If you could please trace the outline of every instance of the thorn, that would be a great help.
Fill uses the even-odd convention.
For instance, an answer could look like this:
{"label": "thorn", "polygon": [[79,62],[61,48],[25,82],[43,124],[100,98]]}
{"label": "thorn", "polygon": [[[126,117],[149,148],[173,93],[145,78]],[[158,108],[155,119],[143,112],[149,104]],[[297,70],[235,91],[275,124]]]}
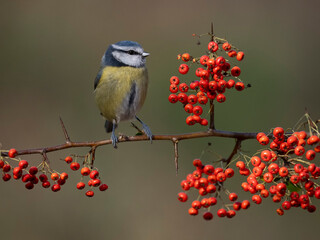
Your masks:
{"label": "thorn", "polygon": [[175,139],[172,139],[174,144],[175,160],[176,176],[178,175],[178,157],[179,159],[178,152],[178,140],[174,138]]}
{"label": "thorn", "polygon": [[62,116],[59,116],[60,120],[60,122],[65,138],[67,143],[71,142],[71,141],[66,129],[61,117]]}

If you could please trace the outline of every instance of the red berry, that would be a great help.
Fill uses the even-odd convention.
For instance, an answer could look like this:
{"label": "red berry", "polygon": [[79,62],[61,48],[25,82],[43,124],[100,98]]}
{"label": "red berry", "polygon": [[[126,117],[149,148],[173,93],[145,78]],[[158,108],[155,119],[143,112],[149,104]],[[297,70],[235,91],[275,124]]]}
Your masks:
{"label": "red berry", "polygon": [[49,179],[48,178],[45,174],[41,174],[39,177],[39,178],[41,182],[45,182]]}
{"label": "red berry", "polygon": [[198,210],[194,208],[190,208],[188,211],[189,215],[196,216],[194,215],[198,215]]}
{"label": "red berry", "polygon": [[191,125],[190,126],[195,124],[196,122],[193,118],[192,116],[188,116],[186,119],[186,121],[187,125]]}
{"label": "red berry", "polygon": [[273,178],[273,175],[269,172],[268,172],[264,174],[263,177],[264,181],[268,183],[272,182]]}
{"label": "red berry", "polygon": [[311,145],[318,143],[320,140],[318,136],[314,135],[312,136],[310,136],[307,141],[308,144]]}
{"label": "red berry", "polygon": [[83,167],[81,170],[81,175],[86,176],[88,176],[90,174],[91,170],[87,167]]}
{"label": "red berry", "polygon": [[42,183],[42,187],[45,188],[49,188],[51,184],[50,183],[49,181],[45,181]]}
{"label": "red berry", "polygon": [[226,86],[229,90],[231,88],[235,85],[235,81],[233,79],[231,79],[229,80],[228,81]]}
{"label": "red berry", "polygon": [[251,163],[252,165],[257,167],[258,166],[261,164],[261,159],[257,156],[253,156],[251,159]]}
{"label": "red berry", "polygon": [[31,182],[29,182],[25,184],[25,188],[29,190],[33,189],[34,188],[34,184]]}
{"label": "red berry", "polygon": [[63,180],[67,180],[68,178],[68,174],[64,172],[60,174],[60,179]]}
{"label": "red berry", "polygon": [[9,172],[11,170],[11,166],[9,164],[5,164],[4,166],[3,164],[3,172]]}
{"label": "red berry", "polygon": [[308,150],[306,153],[306,158],[311,161],[312,160],[314,159],[316,154],[314,150]]}
{"label": "red berry", "polygon": [[101,183],[100,179],[93,179],[92,184],[93,187],[98,187]]}
{"label": "red berry", "polygon": [[208,124],[208,120],[203,118],[202,120],[201,118],[200,124],[203,126],[207,126]]}
{"label": "red berry", "polygon": [[203,218],[206,220],[210,220],[214,217],[213,216],[211,212],[206,212],[203,214]]}
{"label": "red berry", "polygon": [[184,104],[186,104],[188,101],[188,96],[184,93],[180,93],[176,96],[178,97],[178,101],[179,101]]}
{"label": "red berry", "polygon": [[190,59],[190,54],[189,53],[185,53],[181,55],[183,56],[181,58],[184,62],[188,62]]}
{"label": "red berry", "polygon": [[252,197],[252,201],[257,204],[260,204],[262,201],[261,197],[258,195],[253,195]]}
{"label": "red berry", "polygon": [[243,202],[242,200],[241,207],[243,209],[248,209],[250,206],[250,202],[248,200],[244,200]]}
{"label": "red berry", "polygon": [[223,43],[222,47],[225,51],[229,51],[231,49],[231,45],[227,42]]}
{"label": "red berry", "polygon": [[298,146],[296,147],[295,148],[294,153],[298,156],[302,156],[304,154],[305,150],[306,149],[302,146]]}
{"label": "red berry", "polygon": [[205,65],[203,66],[207,65],[207,61],[209,60],[209,56],[205,55],[204,55],[200,57],[200,64]]}
{"label": "red berry", "polygon": [[288,176],[289,172],[287,168],[288,167],[281,167],[279,170],[279,174],[281,177],[285,177]]}
{"label": "red berry", "polygon": [[222,208],[223,209],[219,209],[217,212],[218,217],[225,217],[227,215],[227,211],[226,210]]}
{"label": "red berry", "polygon": [[263,189],[262,191],[261,189],[260,195],[265,198],[267,198],[269,195],[269,191],[265,189]]}
{"label": "red berry", "polygon": [[170,83],[173,84],[178,85],[179,83],[180,82],[178,77],[176,76],[172,76],[170,79]]}
{"label": "red berry", "polygon": [[76,162],[72,162],[70,165],[70,168],[74,171],[75,171],[79,170],[80,166],[80,164]]}
{"label": "red berry", "polygon": [[51,190],[54,192],[56,192],[60,190],[61,188],[59,184],[54,184],[53,186],[52,184]]}
{"label": "red berry", "polygon": [[229,200],[231,201],[235,201],[239,198],[238,197],[236,193],[230,193],[229,196]]}
{"label": "red berry", "polygon": [[68,164],[69,164],[73,161],[72,157],[68,156],[65,158],[65,162]]}
{"label": "red berry", "polygon": [[219,56],[220,57],[217,57],[215,61],[216,65],[220,66],[221,68],[225,63],[225,59],[223,57]]}
{"label": "red berry", "polygon": [[171,84],[169,88],[170,92],[173,93],[177,93],[178,91],[179,90],[177,85],[173,84]]}
{"label": "red berry", "polygon": [[107,184],[104,184],[100,185],[99,189],[100,191],[104,191],[108,189],[108,185]]}
{"label": "red berry", "polygon": [[189,104],[193,105],[197,103],[198,99],[198,97],[196,95],[192,94],[188,96],[188,100],[187,100]]}
{"label": "red berry", "polygon": [[231,75],[236,77],[240,75],[241,74],[241,70],[238,66],[234,66],[231,70]]}
{"label": "red berry", "polygon": [[189,70],[189,66],[186,64],[181,64],[179,67],[179,72],[182,74],[187,74]]}
{"label": "red berry", "polygon": [[170,94],[168,98],[169,102],[174,103],[176,103],[178,100],[178,96],[174,94]]}
{"label": "red berry", "polygon": [[90,190],[85,193],[87,197],[93,197],[94,196],[94,192]]}
{"label": "red berry", "polygon": [[182,192],[181,191],[178,195],[178,200],[182,202],[186,202],[188,199],[188,195],[186,193]]}
{"label": "red berry", "polygon": [[217,97],[216,96],[218,102],[221,103],[225,102],[226,98],[225,95],[221,94],[218,94]]}
{"label": "red berry", "polygon": [[194,200],[192,203],[192,207],[195,209],[200,209],[202,205],[201,206],[201,202],[197,200]]}
{"label": "red berry", "polygon": [[281,127],[276,127],[273,131],[273,133],[274,137],[278,138],[284,135],[284,129]]}
{"label": "red berry", "polygon": [[234,173],[234,170],[232,168],[228,168],[225,170],[225,174],[227,178],[229,178],[233,177]]}
{"label": "red berry", "polygon": [[269,138],[265,135],[261,137],[260,136],[259,143],[262,145],[267,145],[269,142]]}
{"label": "red berry", "polygon": [[235,85],[235,89],[238,91],[240,91],[244,90],[245,86],[243,82],[237,82]]}
{"label": "red berry", "polygon": [[8,155],[10,158],[15,158],[13,157],[17,156],[17,150],[13,148],[9,150]]}
{"label": "red berry", "polygon": [[227,217],[229,218],[233,218],[236,214],[237,213],[233,210],[228,210],[227,213]]}
{"label": "red berry", "polygon": [[226,176],[225,173],[221,172],[219,172],[216,176],[218,181],[220,182],[224,182],[226,180]]}
{"label": "red berry", "polygon": [[186,83],[182,83],[180,84],[179,85],[179,90],[182,92],[188,92],[189,87]]}
{"label": "red berry", "polygon": [[77,189],[81,190],[81,189],[85,188],[85,183],[81,182],[78,182],[76,186],[77,188]]}
{"label": "red berry", "polygon": [[237,53],[235,50],[231,50],[228,52],[228,56],[231,57],[236,57]]}
{"label": "red berry", "polygon": [[213,41],[209,42],[208,46],[208,50],[212,52],[216,52],[218,49],[219,48],[217,43]]}
{"label": "red berry", "polygon": [[28,167],[28,162],[26,160],[23,160],[19,161],[19,167],[23,169],[24,169]]}
{"label": "red berry", "polygon": [[235,202],[234,204],[233,202],[233,206],[234,210],[239,211],[241,208],[241,202]]}
{"label": "red berry", "polygon": [[282,216],[284,214],[284,210],[280,208],[279,207],[276,211],[278,215]]}
{"label": "red berry", "polygon": [[91,179],[95,179],[99,176],[99,172],[96,170],[92,170],[90,173],[90,177]]}
{"label": "red berry", "polygon": [[197,115],[198,116],[202,114],[203,112],[203,110],[201,106],[196,106],[194,107],[193,108],[193,114]]}
{"label": "red berry", "polygon": [[244,168],[245,170],[245,163],[243,161],[239,161],[236,163],[236,167],[238,167],[238,168],[243,170]]}
{"label": "red berry", "polygon": [[58,180],[59,178],[59,174],[55,173],[52,173],[51,175],[51,179],[54,181]]}
{"label": "red berry", "polygon": [[270,161],[272,157],[272,155],[270,151],[269,150],[265,150],[261,152],[261,159],[264,161]]}
{"label": "red berry", "polygon": [[11,175],[7,173],[5,174],[4,174],[2,178],[3,178],[4,181],[9,181],[11,179]]}
{"label": "red berry", "polygon": [[238,52],[236,57],[238,61],[239,61],[243,60],[244,56],[244,53],[241,51]]}
{"label": "red berry", "polygon": [[30,166],[29,173],[32,175],[36,175],[38,172],[38,168],[34,166],[32,166],[31,168]]}

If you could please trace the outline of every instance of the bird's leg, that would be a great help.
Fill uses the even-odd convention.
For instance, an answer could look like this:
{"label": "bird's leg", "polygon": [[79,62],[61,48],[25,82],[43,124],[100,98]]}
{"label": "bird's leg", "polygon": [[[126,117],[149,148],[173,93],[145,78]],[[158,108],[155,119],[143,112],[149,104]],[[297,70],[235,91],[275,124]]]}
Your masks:
{"label": "bird's leg", "polygon": [[142,125],[143,130],[145,134],[149,137],[151,144],[152,142],[152,138],[153,136],[151,131],[149,127],[140,119],[136,116],[135,117]]}
{"label": "bird's leg", "polygon": [[111,135],[112,144],[114,148],[117,148],[117,145],[116,145],[118,141],[118,139],[115,134],[115,130],[117,125],[115,120],[113,120],[112,134]]}

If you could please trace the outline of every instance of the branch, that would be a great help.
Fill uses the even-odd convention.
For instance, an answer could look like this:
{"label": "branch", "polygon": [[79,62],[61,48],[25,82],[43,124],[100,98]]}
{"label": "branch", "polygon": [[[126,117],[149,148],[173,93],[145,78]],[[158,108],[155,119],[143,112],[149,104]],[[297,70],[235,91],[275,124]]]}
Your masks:
{"label": "branch", "polygon": [[241,145],[242,140],[238,139],[237,139],[234,147],[233,150],[226,161],[226,165],[230,165],[229,164],[231,161],[233,157],[237,152]]}
{"label": "branch", "polygon": [[[161,140],[178,141],[189,139],[209,137],[215,137],[234,138],[240,140],[254,139],[257,133],[246,133],[240,132],[224,131],[213,129],[209,129],[208,131],[187,133],[182,134],[168,135],[153,135],[153,141]],[[96,148],[103,145],[107,145],[112,144],[112,141],[108,139],[107,140],[80,142],[67,141],[63,144],[58,145],[54,146],[45,147],[32,149],[18,150],[16,155],[40,154],[52,152],[64,149],[72,148],[85,147]],[[121,136],[118,143],[141,141],[151,141],[146,135],[140,135],[138,136]],[[1,152],[1,156],[7,156],[7,152]]]}

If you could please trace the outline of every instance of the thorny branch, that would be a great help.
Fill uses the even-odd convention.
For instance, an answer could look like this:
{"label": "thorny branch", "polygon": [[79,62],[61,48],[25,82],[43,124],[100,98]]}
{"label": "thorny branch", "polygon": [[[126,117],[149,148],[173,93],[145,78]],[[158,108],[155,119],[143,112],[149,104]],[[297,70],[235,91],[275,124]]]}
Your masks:
{"label": "thorny branch", "polygon": [[[176,172],[178,172],[178,142],[184,140],[197,138],[212,137],[217,137],[232,138],[236,139],[236,143],[234,148],[231,154],[227,160],[228,164],[239,148],[241,143],[243,140],[252,139],[256,138],[256,133],[233,132],[231,131],[223,131],[215,129],[208,129],[207,131],[187,133],[180,134],[164,135],[153,135],[152,141],[161,140],[166,140],[174,142],[175,162]],[[97,148],[101,146],[106,145],[112,144],[112,141],[110,139],[106,140],[93,141],[81,142],[77,142],[71,141],[64,124],[61,118],[60,119],[61,126],[65,137],[65,143],[58,145],[39,148],[19,150],[17,152],[17,156],[20,155],[40,154],[44,157],[45,161],[48,161],[47,153],[61,150],[71,148],[76,148],[87,147],[91,148],[89,152],[92,156],[92,165],[95,158],[95,152]],[[119,143],[141,141],[151,141],[146,135],[142,135],[130,136],[120,135],[118,144]],[[4,151],[1,151],[1,156],[8,156],[8,152]]]}

